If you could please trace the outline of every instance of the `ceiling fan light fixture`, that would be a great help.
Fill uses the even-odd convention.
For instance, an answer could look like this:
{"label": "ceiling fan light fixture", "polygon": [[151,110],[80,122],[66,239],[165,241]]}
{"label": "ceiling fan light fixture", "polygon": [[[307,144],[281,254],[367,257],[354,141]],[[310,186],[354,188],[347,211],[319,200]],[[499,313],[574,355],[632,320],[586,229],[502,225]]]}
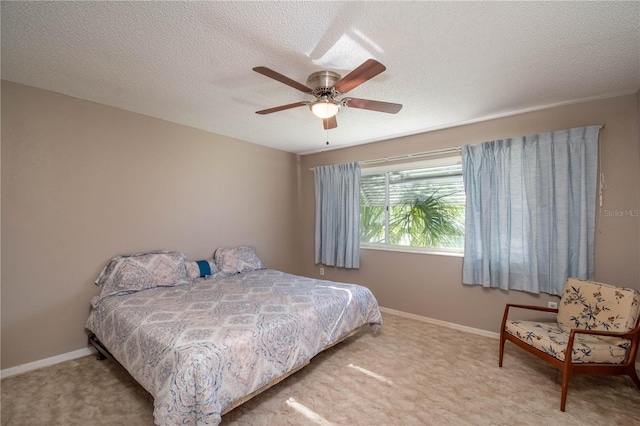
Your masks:
{"label": "ceiling fan light fixture", "polygon": [[325,119],[335,116],[339,112],[340,108],[340,104],[333,100],[324,98],[314,102],[310,104],[310,109],[313,113],[315,115],[320,118]]}

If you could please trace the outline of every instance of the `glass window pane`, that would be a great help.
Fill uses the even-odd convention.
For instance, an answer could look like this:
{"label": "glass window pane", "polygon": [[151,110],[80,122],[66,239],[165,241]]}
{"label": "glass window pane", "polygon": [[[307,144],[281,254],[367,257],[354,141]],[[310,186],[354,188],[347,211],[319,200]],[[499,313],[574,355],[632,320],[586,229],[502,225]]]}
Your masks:
{"label": "glass window pane", "polygon": [[386,208],[385,199],[386,195],[385,178],[384,174],[368,175],[361,177],[361,215],[360,219],[361,229],[361,242],[376,243],[385,243],[385,214]]}
{"label": "glass window pane", "polygon": [[464,249],[464,213],[465,197],[460,163],[453,165],[413,168],[387,172],[389,177],[389,228],[385,229],[386,190],[385,174],[362,175],[361,204],[361,241],[383,243],[388,235],[390,245],[418,247]]}

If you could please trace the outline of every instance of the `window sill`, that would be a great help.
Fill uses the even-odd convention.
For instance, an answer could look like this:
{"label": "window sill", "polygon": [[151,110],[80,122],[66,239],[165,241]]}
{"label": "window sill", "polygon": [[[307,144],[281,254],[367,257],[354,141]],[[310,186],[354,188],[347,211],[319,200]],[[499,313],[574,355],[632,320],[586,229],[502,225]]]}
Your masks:
{"label": "window sill", "polygon": [[410,247],[402,246],[381,245],[377,245],[367,244],[368,245],[361,244],[359,249],[370,250],[388,251],[397,252],[402,252],[418,254],[434,255],[456,257],[464,257],[464,253],[457,251],[450,251],[440,250],[429,248]]}

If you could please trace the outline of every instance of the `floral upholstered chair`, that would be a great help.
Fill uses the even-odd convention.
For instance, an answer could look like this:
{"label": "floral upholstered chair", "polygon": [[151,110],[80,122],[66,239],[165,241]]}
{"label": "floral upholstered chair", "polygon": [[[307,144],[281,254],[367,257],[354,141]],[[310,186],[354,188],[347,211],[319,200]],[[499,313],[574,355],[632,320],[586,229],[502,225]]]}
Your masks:
{"label": "floral upholstered chair", "polygon": [[[568,384],[571,377],[578,374],[611,375],[628,375],[640,390],[640,380],[635,369],[635,362],[640,340],[640,292],[633,289],[622,288],[596,282],[569,278],[565,286],[558,309],[525,305],[507,304],[505,310],[500,332],[500,343],[499,366],[502,367],[504,347],[507,340],[532,353],[562,371],[561,411],[565,411]],[[557,313],[556,322],[521,321],[508,319],[510,308],[519,308],[547,312]]]}

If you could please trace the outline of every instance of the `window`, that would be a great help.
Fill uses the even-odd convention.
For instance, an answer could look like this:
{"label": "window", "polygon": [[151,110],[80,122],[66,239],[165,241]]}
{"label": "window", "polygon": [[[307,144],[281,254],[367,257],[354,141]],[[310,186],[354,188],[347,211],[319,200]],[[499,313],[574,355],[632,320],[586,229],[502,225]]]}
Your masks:
{"label": "window", "polygon": [[451,157],[390,166],[362,168],[360,213],[361,221],[361,248],[381,248],[462,253],[464,246],[465,197],[462,177],[461,156]]}

